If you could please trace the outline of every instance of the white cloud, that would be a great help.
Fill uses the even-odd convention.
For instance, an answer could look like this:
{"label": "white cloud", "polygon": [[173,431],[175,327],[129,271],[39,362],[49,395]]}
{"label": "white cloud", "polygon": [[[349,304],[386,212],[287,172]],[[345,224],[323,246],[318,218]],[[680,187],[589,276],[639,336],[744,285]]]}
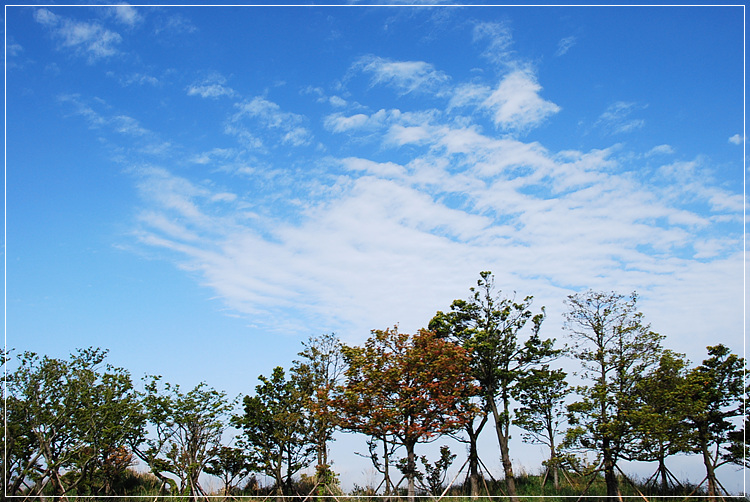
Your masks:
{"label": "white cloud", "polygon": [[190,85],[187,89],[188,96],[199,95],[204,98],[217,98],[223,96],[231,97],[236,95],[236,93],[232,88],[225,86],[226,82],[226,78],[219,74],[214,73],[205,78]]}
{"label": "white cloud", "polygon": [[560,110],[559,106],[543,99],[538,94],[541,88],[532,74],[523,70],[517,70],[503,78],[498,87],[482,104],[493,111],[495,123],[498,127],[509,130],[524,130],[539,125],[546,119]]}
{"label": "white cloud", "polygon": [[136,84],[137,85],[142,85],[146,84],[154,86],[157,86],[161,84],[159,79],[150,75],[139,73],[133,73],[129,75],[120,79],[120,82],[125,86]]}
{"label": "white cloud", "polygon": [[128,4],[124,3],[112,7],[115,17],[119,22],[128,26],[132,27],[142,21],[142,17],[136,8]]}
{"label": "white cloud", "polygon": [[389,128],[388,132],[384,139],[384,143],[390,143],[398,145],[411,144],[419,144],[427,142],[433,138],[431,128],[424,126],[404,126],[399,124],[395,124]]}
{"label": "white cloud", "polygon": [[50,29],[54,37],[60,41],[60,48],[70,49],[78,54],[88,56],[89,62],[93,62],[99,59],[111,57],[119,52],[114,47],[123,40],[120,35],[103,27],[97,23],[91,23],[69,19],[53,13],[49,9],[41,8],[34,11],[34,17],[36,21]]}
{"label": "white cloud", "polygon": [[375,56],[364,56],[353,67],[367,73],[372,74],[372,84],[387,84],[398,90],[400,94],[417,93],[429,93],[439,95],[445,93],[445,86],[450,78],[444,73],[436,70],[431,64],[420,61],[392,61],[388,59]]}
{"label": "white cloud", "polygon": [[303,126],[308,121],[303,115],[283,111],[279,105],[261,97],[256,97],[251,100],[234,105],[238,110],[231,118],[226,128],[226,132],[242,138],[245,144],[260,147],[264,144],[261,139],[256,137],[254,132],[255,128],[249,128],[243,123],[248,119],[256,122],[262,126],[256,131],[269,136],[272,132],[281,133],[275,136],[275,141],[281,144],[289,144],[293,146],[302,146],[309,145],[313,138],[311,131]]}
{"label": "white cloud", "polygon": [[738,145],[742,144],[744,142],[744,138],[741,134],[736,134],[731,137],[727,140],[731,143]]}
{"label": "white cloud", "polygon": [[496,64],[514,65],[510,48],[512,44],[512,36],[510,26],[504,23],[486,23],[478,23],[474,28],[473,33],[473,38],[474,42],[485,41],[489,44],[483,54],[484,57]]}
{"label": "white cloud", "polygon": [[654,147],[645,154],[646,157],[657,155],[670,155],[675,153],[674,148],[667,144],[663,144]]}
{"label": "white cloud", "polygon": [[131,117],[123,115],[119,115],[111,118],[110,122],[116,131],[120,133],[136,136],[141,136],[145,135],[149,132],[146,128],[141,127],[137,120]]}
{"label": "white cloud", "polygon": [[467,106],[472,106],[477,107],[487,100],[492,93],[492,89],[487,86],[479,84],[470,83],[460,85],[455,88],[452,95],[448,106],[448,110],[455,108]]}
{"label": "white cloud", "polygon": [[[542,88],[530,66],[513,61],[508,27],[488,24],[475,28],[475,41],[489,43],[486,56],[503,65],[500,81],[492,88],[478,79],[451,88],[449,77],[426,62],[400,62],[368,55],[350,67],[368,74],[373,84],[390,86],[403,95],[428,90],[449,98],[446,109],[427,109],[407,99],[401,109],[360,106],[349,89],[337,88],[343,99],[311,86],[301,92],[332,112],[313,124],[344,136],[304,160],[305,169],[286,169],[289,147],[314,144],[309,119],[263,96],[237,103],[223,127],[239,143],[229,148],[208,149],[188,156],[198,174],[181,177],[165,169],[143,170],[139,187],[145,206],[138,234],[143,243],[164,249],[180,266],[191,272],[231,309],[253,318],[255,324],[270,328],[292,308],[299,332],[332,331],[364,337],[369,330],[399,323],[408,331],[422,327],[437,308],[444,308],[475,281],[478,270],[495,270],[500,285],[538,296],[539,301],[560,309],[564,296],[580,288],[630,291],[637,288],[649,302],[675,294],[691,302],[706,295],[689,284],[734,283],[742,261],[734,251],[741,236],[728,229],[745,205],[741,195],[719,187],[700,160],[668,164],[653,172],[630,167],[632,162],[672,161],[673,146],[658,143],[646,152],[623,152],[625,147],[553,151],[540,143],[518,139],[515,134],[540,125],[561,109],[542,97]],[[636,114],[645,106],[618,100],[600,115],[596,125],[609,134],[634,131],[645,123]],[[242,174],[242,189],[229,189],[217,181],[228,172]],[[686,322],[673,324],[679,333],[700,339],[703,335]],[[487,132],[480,114],[490,115],[498,129]],[[225,85],[225,80],[194,83],[196,96],[200,86]],[[273,148],[283,152],[285,160],[272,160]],[[694,326],[705,325],[691,311]],[[264,162],[244,162],[257,154]],[[711,288],[721,299],[730,294]]]}
{"label": "white cloud", "polygon": [[346,132],[360,130],[371,131],[383,128],[396,117],[400,116],[400,112],[396,110],[387,111],[382,109],[370,115],[361,113],[349,116],[339,113],[332,114],[324,118],[324,126],[329,130],[333,132]]}
{"label": "white cloud", "polygon": [[163,33],[168,34],[188,34],[198,31],[197,27],[187,18],[179,14],[173,14],[164,19],[158,21],[155,30],[155,34],[158,35]]}
{"label": "white cloud", "polygon": [[562,38],[558,43],[557,49],[554,56],[561,56],[566,54],[577,42],[577,37],[573,36]]}
{"label": "white cloud", "polygon": [[41,8],[34,11],[34,17],[36,21],[46,26],[56,26],[60,21],[60,17],[48,10],[49,9]]}
{"label": "white cloud", "polygon": [[350,116],[345,116],[341,114],[337,114],[333,115],[330,115],[325,118],[324,123],[326,128],[334,132],[343,132],[355,129],[360,129],[370,122],[370,117],[364,114],[357,114]]}
{"label": "white cloud", "polygon": [[631,115],[635,111],[646,107],[636,103],[619,101],[609,106],[600,116],[594,126],[600,127],[608,134],[615,134],[628,133],[640,128],[644,127],[645,123],[644,119],[632,118]]}
{"label": "white cloud", "polygon": [[347,105],[347,101],[342,98],[338,96],[331,96],[329,99],[330,104],[335,107],[339,107],[337,108],[343,107]]}

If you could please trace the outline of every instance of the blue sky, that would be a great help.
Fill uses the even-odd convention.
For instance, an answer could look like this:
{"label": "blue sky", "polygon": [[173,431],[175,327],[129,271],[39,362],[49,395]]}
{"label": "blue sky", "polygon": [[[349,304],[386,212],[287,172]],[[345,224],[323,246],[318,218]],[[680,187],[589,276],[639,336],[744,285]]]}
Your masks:
{"label": "blue sky", "polygon": [[88,345],[109,348],[112,362],[130,369],[135,377],[154,373],[187,387],[203,381],[233,396],[253,391],[258,375],[289,364],[309,336],[334,331],[349,343],[361,343],[370,332],[396,324],[413,333],[454,299],[466,297],[481,270],[492,270],[504,292],[535,296],[535,305],[548,307],[543,334],[562,340],[563,299],[586,288],[640,293],[640,306],[653,329],[667,336],[665,344],[699,362],[707,345],[721,342],[743,351],[743,174],[744,164],[743,7],[221,7],[6,7],[7,219],[7,346],[58,356]]}

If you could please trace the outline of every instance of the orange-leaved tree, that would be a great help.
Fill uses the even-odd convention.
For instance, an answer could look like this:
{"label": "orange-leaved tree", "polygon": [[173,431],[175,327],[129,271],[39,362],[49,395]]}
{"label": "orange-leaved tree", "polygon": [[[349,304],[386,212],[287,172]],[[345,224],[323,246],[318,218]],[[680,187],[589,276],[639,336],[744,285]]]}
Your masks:
{"label": "orange-leaved tree", "polygon": [[414,501],[415,491],[416,458],[414,451],[416,444],[433,440],[439,436],[462,427],[471,418],[460,405],[467,402],[469,396],[476,392],[469,369],[470,360],[467,351],[461,347],[436,337],[434,333],[422,329],[416,335],[403,334],[394,329],[375,330],[362,347],[343,347],[342,351],[348,366],[345,383],[341,389],[338,401],[342,428],[363,433],[377,438],[392,437],[407,450],[406,475],[409,499]]}

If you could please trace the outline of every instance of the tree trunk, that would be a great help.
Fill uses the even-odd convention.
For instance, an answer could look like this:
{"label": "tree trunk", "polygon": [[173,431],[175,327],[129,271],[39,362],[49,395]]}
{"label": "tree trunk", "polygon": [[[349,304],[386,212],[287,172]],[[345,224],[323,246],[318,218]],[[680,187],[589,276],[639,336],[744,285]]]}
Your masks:
{"label": "tree trunk", "polygon": [[663,495],[667,493],[668,488],[668,484],[667,471],[665,464],[665,457],[664,452],[662,447],[658,461],[659,461],[659,469],[661,473],[661,491]]}
{"label": "tree trunk", "polygon": [[469,437],[469,464],[468,477],[470,484],[471,496],[475,497],[479,496],[480,485],[479,468],[479,461],[477,445],[478,437],[482,430],[488,419],[487,415],[485,413],[476,430],[473,427],[473,421],[465,426],[465,430]]}
{"label": "tree trunk", "polygon": [[702,429],[699,434],[701,449],[704,465],[706,469],[706,476],[708,484],[708,498],[710,502],[716,502],[717,482],[715,474],[714,464],[712,460],[706,435]]}
{"label": "tree trunk", "polygon": [[506,436],[502,421],[493,398],[489,400],[495,423],[495,427],[499,443],[501,453],[501,457],[509,498],[509,502],[519,502],[512,468],[512,464],[509,456],[508,437]]}
{"label": "tree trunk", "polygon": [[470,435],[469,458],[469,477],[471,493],[471,497],[477,497],[479,494],[479,471],[478,473],[479,460],[477,450],[476,438]]}
{"label": "tree trunk", "polygon": [[389,495],[392,484],[389,473],[389,456],[388,447],[387,436],[383,438],[384,454],[384,477],[386,487],[385,490],[386,495]]}
{"label": "tree trunk", "polygon": [[620,497],[619,490],[618,481],[615,474],[615,463],[610,446],[610,441],[606,438],[603,442],[603,460],[605,477],[605,481],[607,489],[607,495],[610,497]]}
{"label": "tree trunk", "polygon": [[406,474],[408,483],[408,491],[407,493],[409,502],[414,502],[416,493],[415,487],[415,483],[416,461],[414,451],[415,444],[412,442],[408,442],[405,444],[407,452],[407,470]]}
{"label": "tree trunk", "polygon": [[[552,472],[553,484],[554,489],[557,491],[559,490],[559,469],[556,451],[555,447],[554,440],[552,440],[550,446],[550,468]],[[550,436],[551,438],[554,436]]]}

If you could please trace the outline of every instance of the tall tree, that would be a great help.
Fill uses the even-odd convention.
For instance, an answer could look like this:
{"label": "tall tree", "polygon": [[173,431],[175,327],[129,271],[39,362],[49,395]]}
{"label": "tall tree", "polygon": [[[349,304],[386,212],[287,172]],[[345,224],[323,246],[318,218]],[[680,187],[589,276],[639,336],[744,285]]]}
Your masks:
{"label": "tall tree", "polygon": [[282,367],[275,367],[270,378],[259,376],[260,384],[256,386],[256,396],[244,396],[244,414],[232,417],[232,424],[243,431],[237,443],[245,448],[254,470],[266,473],[275,480],[277,493],[284,495],[292,494],[292,479],[294,474],[310,464],[316,444],[310,440],[311,427],[307,410],[309,406],[312,389],[310,380],[293,379],[287,380]]}
{"label": "tall tree", "polygon": [[689,384],[689,398],[693,405],[688,414],[688,421],[693,431],[692,440],[694,450],[701,455],[706,471],[709,499],[715,500],[719,485],[715,472],[718,467],[728,462],[738,462],[735,442],[732,434],[736,429],[733,419],[743,416],[743,399],[746,389],[744,359],[734,354],[724,345],[707,347],[709,357],[703,361],[701,365],[689,371],[687,377]]}
{"label": "tall tree", "polygon": [[333,433],[337,424],[337,415],[333,405],[335,387],[340,384],[345,368],[341,347],[341,342],[335,334],[325,334],[317,337],[311,337],[307,343],[302,343],[305,349],[297,354],[303,359],[294,362],[292,370],[293,374],[302,381],[310,382],[311,390],[307,407],[311,435],[316,449],[317,462],[316,469],[318,480],[324,482],[332,477],[328,455],[328,443],[333,440]]}
{"label": "tall tree", "polygon": [[94,348],[80,349],[67,360],[39,356],[28,351],[20,356],[17,369],[7,374],[6,387],[9,408],[7,432],[21,434],[12,438],[6,446],[10,454],[5,462],[7,490],[9,494],[17,494],[24,489],[32,497],[50,491],[53,495],[80,494],[112,494],[111,483],[94,484],[94,473],[101,470],[113,453],[139,441],[143,434],[143,418],[138,400],[127,371],[104,363],[107,351]]}
{"label": "tall tree", "polygon": [[463,348],[437,338],[433,333],[423,330],[413,336],[402,334],[396,328],[374,331],[363,347],[343,347],[343,353],[348,366],[345,383],[338,401],[344,428],[381,438],[391,435],[405,448],[407,454],[405,472],[408,482],[408,497],[414,501],[415,491],[416,465],[415,447],[417,443],[430,441],[441,435],[458,429],[469,419],[455,414],[458,403],[474,391],[468,371],[469,357]]}
{"label": "tall tree", "polygon": [[[160,376],[147,376],[143,402],[149,421],[155,433],[148,437],[143,447],[135,450],[136,454],[150,467],[151,471],[162,483],[162,487],[168,485],[172,495],[187,495],[194,499],[206,495],[199,481],[200,475],[215,457],[221,444],[221,438],[230,406],[224,393],[209,387],[202,382],[188,392],[183,392],[178,385],[165,383],[163,390],[159,388]],[[167,473],[176,476],[179,482],[179,487]]]}
{"label": "tall tree", "polygon": [[670,483],[670,473],[665,461],[667,457],[680,452],[688,451],[689,427],[685,419],[693,404],[689,398],[690,394],[686,377],[688,362],[682,354],[678,354],[670,350],[664,350],[660,356],[659,365],[646,375],[636,385],[636,405],[629,415],[629,421],[636,438],[623,454],[628,460],[651,461],[658,461],[658,467],[653,479],[659,478],[662,492],[666,493]]}
{"label": "tall tree", "polygon": [[635,293],[628,297],[615,293],[588,291],[570,296],[565,300],[569,310],[565,313],[565,328],[570,331],[575,343],[572,354],[581,362],[583,370],[581,376],[591,384],[578,388],[582,400],[569,406],[571,413],[569,438],[573,443],[598,452],[601,456],[608,496],[619,496],[619,487],[615,471],[617,461],[635,437],[629,416],[637,407],[636,391],[638,383],[659,360],[662,336],[650,330],[650,326],[643,321],[643,314],[637,311],[637,297]]}
{"label": "tall tree", "polygon": [[[496,292],[492,272],[482,271],[476,287],[469,288],[473,296],[467,300],[454,300],[449,313],[438,312],[429,325],[441,337],[448,338],[471,353],[471,374],[478,385],[486,406],[492,414],[500,448],[502,465],[511,502],[518,502],[517,493],[509,449],[510,429],[512,422],[511,400],[513,389],[518,383],[521,376],[530,368],[548,361],[560,354],[554,347],[554,339],[542,340],[538,334],[544,318],[544,307],[541,313],[533,314],[530,309],[534,297],[528,296],[519,302],[500,296],[500,292]],[[530,335],[522,342],[522,330],[531,321]]]}
{"label": "tall tree", "polygon": [[[482,389],[477,385],[475,395],[467,397],[465,401],[458,404],[458,413],[471,418],[466,421],[461,430],[450,435],[457,441],[468,444],[468,466],[466,480],[469,484],[471,497],[477,497],[480,493],[480,459],[478,451],[478,438],[488,421],[490,411],[486,400],[482,395]],[[438,311],[429,324],[429,329],[433,331],[441,338],[450,340],[461,345],[466,342],[454,336],[457,326],[457,320],[455,316],[455,312],[445,313]],[[473,366],[471,370],[473,376]]]}
{"label": "tall tree", "polygon": [[551,473],[554,489],[559,489],[559,468],[560,462],[557,439],[561,432],[561,428],[565,420],[565,399],[572,391],[565,379],[567,375],[562,369],[550,370],[548,365],[544,365],[540,368],[533,368],[525,375],[521,379],[513,394],[521,405],[516,411],[516,425],[524,430],[522,437],[526,443],[545,445],[551,451],[547,463],[547,473]]}

